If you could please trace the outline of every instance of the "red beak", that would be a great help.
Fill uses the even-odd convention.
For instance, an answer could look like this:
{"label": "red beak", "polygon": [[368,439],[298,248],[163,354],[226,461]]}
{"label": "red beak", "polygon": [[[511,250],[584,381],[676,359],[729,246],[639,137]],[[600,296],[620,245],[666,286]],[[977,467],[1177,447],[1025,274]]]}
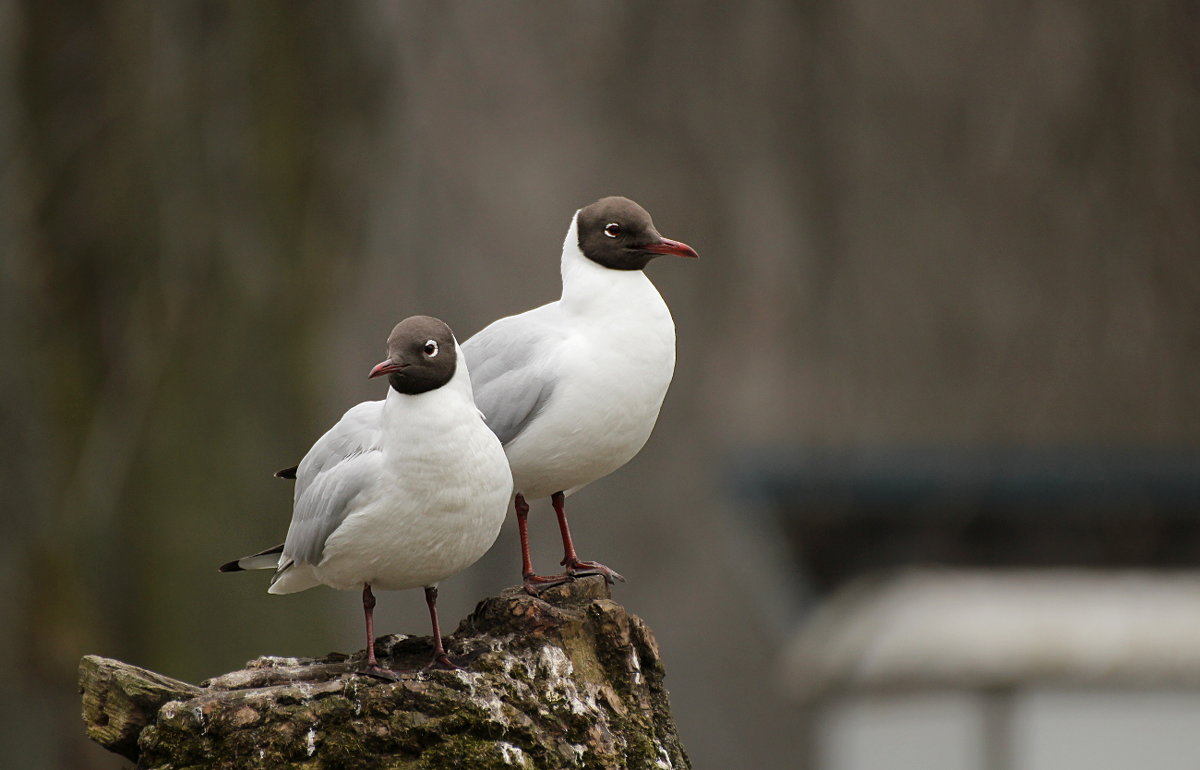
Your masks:
{"label": "red beak", "polygon": [[396,364],[389,359],[377,364],[371,371],[369,375],[369,379],[399,371],[404,368],[407,364]]}
{"label": "red beak", "polygon": [[699,258],[698,253],[691,247],[686,244],[663,237],[659,243],[641,247],[642,251],[663,255],[672,255],[680,257],[693,258]]}

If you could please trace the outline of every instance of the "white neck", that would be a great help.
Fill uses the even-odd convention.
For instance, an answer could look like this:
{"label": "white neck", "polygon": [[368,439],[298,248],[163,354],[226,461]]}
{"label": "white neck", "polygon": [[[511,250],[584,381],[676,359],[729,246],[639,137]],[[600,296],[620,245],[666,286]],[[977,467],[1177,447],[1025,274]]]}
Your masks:
{"label": "white neck", "polygon": [[656,289],[642,270],[618,270],[605,267],[586,257],[578,246],[578,210],[573,218],[564,241],[561,260],[562,292],[560,303],[563,310],[570,314],[610,313],[620,309],[662,305],[665,312],[665,305]]}
{"label": "white neck", "polygon": [[388,386],[384,409],[385,419],[395,418],[407,421],[412,419],[411,415],[414,411],[427,416],[441,415],[452,419],[456,410],[467,409],[474,410],[472,388],[465,358],[456,340],[457,363],[454,374],[447,383],[438,388],[415,395],[403,394]]}

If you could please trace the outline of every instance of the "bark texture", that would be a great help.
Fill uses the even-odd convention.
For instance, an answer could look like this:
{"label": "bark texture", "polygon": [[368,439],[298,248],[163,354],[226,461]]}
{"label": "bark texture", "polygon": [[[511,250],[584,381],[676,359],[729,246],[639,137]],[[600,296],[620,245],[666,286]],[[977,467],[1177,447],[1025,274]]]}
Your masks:
{"label": "bark texture", "polygon": [[250,661],[245,668],[207,680],[198,687],[120,662],[88,655],[79,666],[84,719],[89,738],[147,768],[436,768],[690,768],[689,760],[678,738],[663,680],[664,669],[655,639],[642,620],[612,600],[604,581],[596,576],[545,592],[545,600],[532,598],[515,588],[483,601],[446,641],[451,654],[471,658],[469,671],[420,671],[432,651],[429,637],[386,636],[375,641],[381,664],[409,673],[393,684],[361,675],[366,651],[350,656],[334,653],[319,659],[264,657]]}

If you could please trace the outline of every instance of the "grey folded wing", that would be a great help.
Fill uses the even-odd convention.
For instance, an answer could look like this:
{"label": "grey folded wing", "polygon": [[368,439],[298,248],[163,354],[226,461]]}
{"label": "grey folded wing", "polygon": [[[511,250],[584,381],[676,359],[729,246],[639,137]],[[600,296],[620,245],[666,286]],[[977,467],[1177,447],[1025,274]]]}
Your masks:
{"label": "grey folded wing", "polygon": [[316,564],[320,562],[326,541],[351,512],[356,498],[378,480],[382,463],[381,442],[381,424],[383,401],[363,402],[347,411],[341,420],[316,442],[298,466],[293,514],[278,570],[283,570],[293,562]]}
{"label": "grey folded wing", "polygon": [[547,305],[520,315],[500,319],[473,336],[461,345],[468,367],[476,406],[484,416],[486,423],[503,445],[507,445],[519,435],[552,398],[557,378],[556,353],[565,338],[560,326],[548,323],[557,311],[555,306]]}
{"label": "grey folded wing", "polygon": [[309,486],[324,472],[336,466],[347,459],[361,453],[379,448],[382,437],[382,415],[384,400],[363,402],[349,409],[338,422],[317,440],[296,468],[296,485],[293,497],[298,503]]}
{"label": "grey folded wing", "polygon": [[382,465],[382,453],[378,450],[372,450],[348,457],[337,465],[327,469],[316,477],[296,503],[280,562],[280,572],[293,562],[320,564],[327,540],[355,509],[356,498],[377,483]]}

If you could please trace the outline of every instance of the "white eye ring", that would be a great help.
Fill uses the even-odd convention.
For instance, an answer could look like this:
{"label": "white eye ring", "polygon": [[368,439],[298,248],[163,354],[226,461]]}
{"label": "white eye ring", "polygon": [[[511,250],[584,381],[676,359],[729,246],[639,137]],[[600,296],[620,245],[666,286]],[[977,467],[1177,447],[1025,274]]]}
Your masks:
{"label": "white eye ring", "polygon": [[604,229],[605,235],[611,238],[615,238],[620,234],[622,229],[620,224],[614,222],[606,225]]}
{"label": "white eye ring", "polygon": [[431,358],[436,356],[439,351],[439,346],[435,340],[430,339],[426,341],[423,349],[426,356]]}

